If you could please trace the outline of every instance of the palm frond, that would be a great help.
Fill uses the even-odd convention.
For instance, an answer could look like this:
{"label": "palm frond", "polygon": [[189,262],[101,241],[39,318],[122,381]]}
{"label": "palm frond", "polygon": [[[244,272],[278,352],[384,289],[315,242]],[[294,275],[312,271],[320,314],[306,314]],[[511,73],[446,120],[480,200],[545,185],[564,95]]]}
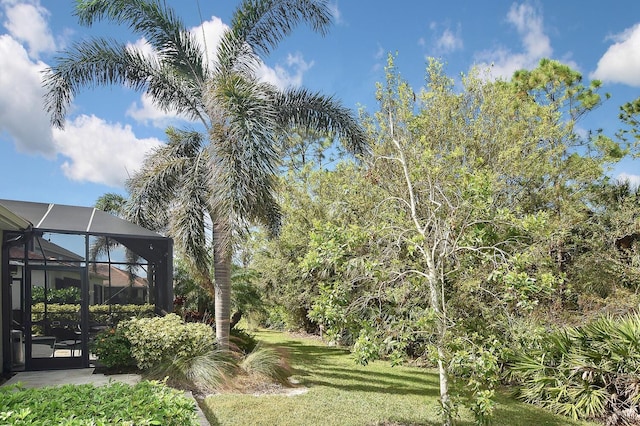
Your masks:
{"label": "palm frond", "polygon": [[113,193],[105,193],[96,200],[95,207],[98,209],[114,215],[119,215],[123,207],[126,202],[126,198],[119,194]]}
{"label": "palm frond", "polygon": [[279,210],[275,201],[276,174],[280,159],[280,154],[275,140],[277,133],[276,117],[271,98],[272,86],[238,75],[234,75],[219,80],[209,93],[208,107],[214,116],[218,109],[223,112],[219,115],[225,119],[214,127],[210,135],[211,143],[211,186],[216,189],[212,194],[211,204],[217,216],[225,215],[239,221],[258,219],[264,222],[279,223]]}
{"label": "palm frond", "polygon": [[[90,247],[89,252],[89,259],[94,262],[97,260],[100,255],[105,255],[112,249],[118,246],[120,244],[116,241],[108,238],[104,236],[97,236],[93,241]],[[94,263],[94,271],[96,265]]]}
{"label": "palm frond", "polygon": [[73,45],[56,59],[56,64],[45,71],[43,83],[47,91],[44,98],[46,111],[51,114],[51,122],[62,129],[67,109],[74,96],[84,87],[123,85],[136,90],[149,92],[158,106],[166,110],[173,109],[178,113],[201,119],[201,104],[200,100],[201,90],[166,67],[161,65],[156,59],[116,41],[98,38]]}
{"label": "palm frond", "polygon": [[278,93],[275,98],[275,106],[280,127],[284,128],[299,127],[316,131],[330,131],[338,136],[343,146],[350,152],[357,155],[365,154],[368,150],[368,145],[365,133],[351,111],[332,98],[317,93],[313,93],[305,89],[297,88]]}
{"label": "palm frond", "polygon": [[327,32],[332,20],[332,16],[326,0],[244,0],[238,8],[232,21],[231,30],[237,38],[247,44],[259,55],[266,56],[276,47],[283,38],[290,34],[297,25],[303,22],[308,23],[313,30],[323,35]]}
{"label": "palm frond", "polygon": [[81,24],[90,26],[95,22],[105,19],[129,26],[134,32],[143,36],[153,46],[161,61],[170,63],[172,67],[186,76],[201,83],[205,82],[208,72],[203,49],[189,32],[182,21],[172,8],[166,7],[166,3],[155,0],[84,0],[77,3],[75,13]]}
{"label": "palm frond", "polygon": [[249,77],[253,76],[255,72],[260,64],[260,59],[247,43],[237,37],[233,31],[228,30],[223,33],[217,49],[215,53],[214,66],[214,70],[213,74],[217,76],[227,76],[235,73]]}
{"label": "palm frond", "polygon": [[207,168],[201,167],[202,173],[191,169],[184,177],[172,206],[169,233],[173,238],[177,247],[197,269],[201,277],[208,277],[211,258],[207,237],[206,227],[208,212],[209,189],[207,185],[207,178],[201,174],[207,172]]}

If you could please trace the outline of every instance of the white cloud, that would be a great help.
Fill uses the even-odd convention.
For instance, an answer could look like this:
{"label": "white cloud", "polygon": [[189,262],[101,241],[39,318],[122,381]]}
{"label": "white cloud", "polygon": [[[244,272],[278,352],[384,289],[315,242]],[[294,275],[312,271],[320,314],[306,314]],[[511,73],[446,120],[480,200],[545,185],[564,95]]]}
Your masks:
{"label": "white cloud", "polygon": [[329,3],[328,6],[330,10],[333,17],[335,23],[338,25],[344,24],[344,20],[343,20],[341,12],[338,5],[338,4],[337,0],[335,3]]}
{"label": "white cloud", "polygon": [[457,32],[455,33],[448,28],[446,28],[440,37],[436,41],[436,46],[437,50],[443,53],[449,53],[463,48],[463,41],[460,35],[460,28],[459,26]]}
{"label": "white cloud", "polygon": [[635,175],[626,173],[622,172],[624,173],[620,173],[617,177],[618,182],[629,182],[630,186],[635,188],[640,186],[640,175]]}
{"label": "white cloud", "polygon": [[612,37],[614,44],[610,46],[598,62],[596,70],[591,74],[591,78],[599,79],[607,82],[620,83],[626,84],[631,86],[640,87],[640,22],[634,26]]}
{"label": "white cloud", "polygon": [[458,24],[455,31],[451,29],[449,23],[439,23],[433,21],[429,23],[429,28],[433,42],[429,43],[426,38],[422,37],[418,38],[418,45],[424,48],[432,47],[433,52],[429,53],[429,56],[436,56],[445,55],[461,49],[465,46],[461,34],[461,25]]}
{"label": "white cloud", "polygon": [[282,65],[277,65],[273,68],[269,67],[262,63],[257,71],[257,75],[261,80],[269,83],[281,89],[301,86],[304,74],[313,66],[313,62],[309,62],[305,61],[301,53],[297,52],[296,54],[287,54],[286,67]]}
{"label": "white cloud", "polygon": [[543,19],[532,6],[525,4],[518,5],[513,4],[507,16],[507,21],[515,26],[518,32],[522,37],[525,50],[529,56],[539,59],[551,55],[552,50],[548,36],[544,33],[543,24]]}
{"label": "white cloud", "polygon": [[375,53],[374,54],[374,59],[378,60],[383,59],[384,59],[385,55],[385,50],[382,45],[378,44],[378,47]]}
{"label": "white cloud", "polygon": [[[216,52],[223,35],[229,26],[216,16],[212,16],[210,20],[204,22],[198,26],[190,29],[190,31],[195,37],[198,42],[204,49],[205,53],[207,52]],[[208,58],[210,63],[213,63],[214,57],[214,53]]]}
{"label": "white cloud", "polygon": [[33,57],[38,57],[40,53],[47,52],[51,52],[56,50],[56,44],[47,23],[49,12],[41,6],[39,0],[24,1],[10,0],[1,0],[0,5],[4,10],[6,19],[3,23],[9,34],[15,39],[28,45],[29,54]]}
{"label": "white cloud", "polygon": [[155,51],[152,45],[148,43],[148,41],[144,37],[137,40],[133,43],[127,43],[127,50],[131,52],[132,51],[136,51],[140,54],[146,56],[155,57]]}
{"label": "white cloud", "polygon": [[138,122],[146,125],[150,124],[157,128],[165,128],[172,125],[176,125],[180,122],[186,122],[191,121],[187,118],[179,115],[171,111],[165,111],[155,105],[151,97],[146,94],[142,94],[139,103],[137,102],[132,103],[125,114]]}
{"label": "white cloud", "polygon": [[536,67],[540,59],[551,56],[553,52],[549,37],[545,34],[542,15],[528,3],[519,4],[513,4],[507,15],[507,22],[514,26],[521,39],[523,52],[515,53],[501,46],[492,51],[483,52],[478,55],[478,65],[482,68],[490,68],[491,77],[510,79],[514,72],[520,69],[531,69]]}
{"label": "white cloud", "polygon": [[8,134],[19,152],[35,154],[39,154],[52,159],[55,154],[48,117],[43,108],[43,98],[44,90],[41,83],[41,73],[47,65],[39,61],[34,62],[28,56],[23,46],[7,34],[0,35],[0,100],[0,131]]}
{"label": "white cloud", "polygon": [[137,139],[130,126],[119,124],[110,124],[99,118],[94,116],[81,115],[72,121],[66,122],[65,130],[53,129],[53,135],[58,152],[67,159],[62,165],[62,170],[68,178],[78,181],[87,181],[117,187],[122,187],[126,179],[140,167],[146,154],[153,148],[159,146],[162,142],[155,138]]}

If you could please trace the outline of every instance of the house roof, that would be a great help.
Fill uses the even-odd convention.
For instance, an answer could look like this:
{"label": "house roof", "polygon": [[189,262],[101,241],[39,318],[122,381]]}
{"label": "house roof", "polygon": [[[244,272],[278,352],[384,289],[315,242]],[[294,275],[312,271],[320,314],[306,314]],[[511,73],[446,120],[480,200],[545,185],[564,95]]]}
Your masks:
{"label": "house roof", "polygon": [[[34,243],[33,249],[27,251],[27,255],[29,259],[54,259],[60,261],[72,261],[76,262],[83,261],[83,257],[71,251],[40,237],[36,237]],[[19,246],[11,246],[9,253],[10,258],[15,259],[20,259],[24,258],[24,245]]]}
{"label": "house roof", "polygon": [[[114,266],[105,264],[90,265],[90,272],[96,276],[103,278],[103,285],[108,286],[109,284],[109,270],[111,273],[111,287],[128,287],[130,284],[130,277],[129,272]],[[133,280],[133,287],[144,288],[148,287],[146,279],[134,275]]]}
{"label": "house roof", "polygon": [[98,235],[150,238],[166,238],[159,234],[92,207],[85,207],[10,200],[0,199],[0,219],[4,211],[15,222],[24,229],[27,222],[35,229],[54,232],[68,232]]}

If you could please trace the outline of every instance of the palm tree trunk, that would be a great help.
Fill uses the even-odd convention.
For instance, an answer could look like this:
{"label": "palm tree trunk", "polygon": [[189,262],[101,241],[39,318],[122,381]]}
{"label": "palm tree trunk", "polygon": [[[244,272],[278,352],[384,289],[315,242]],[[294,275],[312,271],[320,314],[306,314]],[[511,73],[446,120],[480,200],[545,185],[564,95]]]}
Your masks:
{"label": "palm tree trunk", "polygon": [[227,244],[224,240],[224,234],[226,227],[218,223],[214,224],[213,236],[214,280],[216,333],[216,337],[219,349],[225,350],[229,349],[230,325],[231,285],[230,275],[231,269],[231,254]]}

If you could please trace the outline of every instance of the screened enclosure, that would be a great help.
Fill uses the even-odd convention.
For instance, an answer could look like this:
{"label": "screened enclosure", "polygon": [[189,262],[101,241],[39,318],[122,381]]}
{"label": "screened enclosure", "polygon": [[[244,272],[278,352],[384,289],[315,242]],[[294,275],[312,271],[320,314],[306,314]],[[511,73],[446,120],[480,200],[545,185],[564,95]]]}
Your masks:
{"label": "screened enclosure", "polygon": [[4,232],[2,250],[3,367],[5,371],[84,367],[90,366],[93,361],[90,349],[91,340],[100,332],[131,316],[147,316],[171,311],[173,298],[172,285],[172,240],[102,211],[92,208],[6,200],[0,200],[0,205],[32,224],[25,229]]}

